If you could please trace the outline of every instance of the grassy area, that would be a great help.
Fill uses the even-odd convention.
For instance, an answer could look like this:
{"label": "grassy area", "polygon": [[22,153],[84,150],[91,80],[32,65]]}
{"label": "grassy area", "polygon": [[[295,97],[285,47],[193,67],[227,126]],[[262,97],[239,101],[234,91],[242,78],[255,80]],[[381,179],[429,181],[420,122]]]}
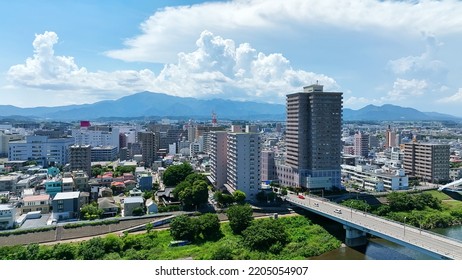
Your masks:
{"label": "grassy area", "polygon": [[429,193],[430,194],[434,197],[443,201],[446,200],[454,200],[451,197],[441,191],[433,190],[429,190],[431,191],[425,191],[425,193]]}
{"label": "grassy area", "polygon": [[299,216],[280,218],[289,236],[289,242],[277,255],[267,251],[258,251],[250,250],[243,245],[242,236],[233,234],[228,223],[223,223],[221,227],[222,237],[216,241],[202,241],[198,243],[179,247],[168,247],[172,238],[168,230],[150,232],[145,234],[129,235],[121,237],[112,235],[102,238],[96,238],[79,243],[67,243],[50,246],[40,246],[35,244],[26,246],[8,246],[0,247],[0,259],[24,259],[28,260],[69,259],[100,259],[153,260],[194,259],[198,260],[227,259],[242,260],[249,259],[307,259],[324,253],[340,247],[341,243],[320,226],[312,223],[307,217]]}

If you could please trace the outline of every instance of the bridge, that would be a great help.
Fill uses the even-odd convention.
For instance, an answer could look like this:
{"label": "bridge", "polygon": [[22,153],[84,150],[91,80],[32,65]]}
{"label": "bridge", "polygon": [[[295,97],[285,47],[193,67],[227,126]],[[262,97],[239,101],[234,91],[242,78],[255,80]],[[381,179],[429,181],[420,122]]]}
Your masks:
{"label": "bridge", "polygon": [[462,195],[462,187],[460,187],[462,184],[462,179],[460,179],[455,181],[439,187],[438,190],[441,191],[445,190],[460,193],[458,194]]}
{"label": "bridge", "polygon": [[326,199],[315,196],[300,196],[293,194],[288,194],[285,198],[286,201],[301,208],[318,214],[343,224],[346,231],[346,245],[352,247],[363,245],[367,243],[366,234],[370,234],[413,249],[439,259],[449,259],[462,260],[462,241],[453,239],[408,225],[373,215],[372,214],[333,203]]}

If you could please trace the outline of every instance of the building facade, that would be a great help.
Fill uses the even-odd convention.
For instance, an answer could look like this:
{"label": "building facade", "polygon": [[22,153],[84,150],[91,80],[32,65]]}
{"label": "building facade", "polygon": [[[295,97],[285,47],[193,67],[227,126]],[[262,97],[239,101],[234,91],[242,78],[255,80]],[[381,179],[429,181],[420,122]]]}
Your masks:
{"label": "building facade", "polygon": [[75,142],[74,138],[49,138],[46,136],[27,136],[25,140],[9,142],[9,150],[8,157],[10,161],[34,161],[39,165],[46,167],[50,165],[54,165],[63,166],[69,162],[69,152],[70,148]]}
{"label": "building facade", "polygon": [[293,185],[304,188],[313,189],[324,189],[341,188],[340,176],[341,170],[340,166],[341,148],[342,96],[342,92],[323,92],[323,86],[318,84],[304,87],[304,91],[287,95],[287,111],[286,144],[287,153],[285,163],[288,167],[279,168],[285,172],[292,168],[289,172],[294,175],[286,174],[285,176],[291,177],[295,180]]}
{"label": "building facade", "polygon": [[89,145],[72,145],[70,148],[70,165],[71,171],[77,171],[81,170],[85,172],[89,175],[91,175],[91,146]]}
{"label": "building facade", "polygon": [[223,131],[219,131],[215,132],[210,132],[210,172],[211,174],[209,179],[216,189],[223,189],[226,182],[227,174],[227,132]]}
{"label": "building facade", "polygon": [[450,158],[450,145],[438,144],[414,143],[406,143],[404,146],[404,163],[403,161],[404,168],[407,174],[417,177],[425,181],[438,182],[444,182],[449,180],[449,172],[450,166],[449,162]]}
{"label": "building facade", "polygon": [[261,143],[260,135],[256,133],[228,133],[227,138],[227,181],[225,186],[231,193],[237,190],[244,192],[248,200],[255,200],[256,196],[260,189],[261,185],[260,163]]}

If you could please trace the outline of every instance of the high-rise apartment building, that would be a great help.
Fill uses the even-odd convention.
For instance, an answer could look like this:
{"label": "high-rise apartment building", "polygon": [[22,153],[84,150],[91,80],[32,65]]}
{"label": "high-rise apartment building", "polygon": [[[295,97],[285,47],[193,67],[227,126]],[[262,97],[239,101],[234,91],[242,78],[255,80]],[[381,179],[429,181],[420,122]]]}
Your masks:
{"label": "high-rise apartment building", "polygon": [[260,135],[256,133],[228,133],[227,140],[227,183],[225,185],[230,192],[237,190],[243,191],[246,195],[247,199],[254,201],[261,185],[260,162],[260,151],[261,147],[260,140]]}
{"label": "high-rise apartment building", "polygon": [[70,165],[71,171],[77,171],[81,170],[85,172],[88,176],[91,176],[91,146],[89,145],[72,145],[70,148],[69,154],[70,160]]}
{"label": "high-rise apartment building", "polygon": [[369,135],[367,134],[361,133],[360,131],[354,135],[354,155],[363,157],[367,157],[369,152]]}
{"label": "high-rise apartment building", "polygon": [[385,133],[385,140],[384,147],[387,148],[393,147],[397,146],[397,141],[396,143],[397,136],[395,132],[391,130],[391,128],[389,125]]}
{"label": "high-rise apartment building", "polygon": [[[310,86],[304,87],[304,91],[287,95],[287,113],[286,142],[287,154],[285,164],[292,169],[293,175],[288,174],[282,175],[288,178],[293,177],[295,181],[293,185],[305,188],[316,189],[322,188],[329,189],[333,187],[340,188],[341,186],[340,180],[341,143],[342,101],[342,92],[324,92],[322,85],[315,84]],[[282,168],[287,172],[288,168]]]}
{"label": "high-rise apartment building", "polygon": [[217,131],[215,132],[206,133],[210,136],[210,170],[211,174],[210,176],[210,180],[216,189],[223,189],[226,182],[227,176],[227,131]]}
{"label": "high-rise apartment building", "polygon": [[151,164],[155,161],[157,153],[158,145],[157,139],[156,138],[156,134],[153,132],[138,132],[138,142],[141,143],[141,149],[142,159],[146,167],[147,166],[151,166]]}
{"label": "high-rise apartment building", "polygon": [[407,174],[420,178],[426,181],[438,182],[449,180],[449,171],[450,149],[450,145],[437,144],[415,143],[406,143],[404,146],[404,168]]}
{"label": "high-rise apartment building", "polygon": [[261,171],[260,169],[261,175],[261,181],[269,181],[277,179],[276,172],[275,158],[275,154],[274,152],[269,150],[266,150],[261,152]]}

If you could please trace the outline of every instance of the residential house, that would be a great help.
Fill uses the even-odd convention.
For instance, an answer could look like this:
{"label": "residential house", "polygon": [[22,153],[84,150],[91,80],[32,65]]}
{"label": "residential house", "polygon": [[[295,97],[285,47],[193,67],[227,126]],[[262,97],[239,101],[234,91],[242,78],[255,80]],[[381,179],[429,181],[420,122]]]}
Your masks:
{"label": "residential house", "polygon": [[117,215],[119,213],[120,207],[117,205],[112,197],[104,197],[98,199],[98,208],[103,210],[103,212],[102,216],[105,217],[113,217]]}
{"label": "residential house", "polygon": [[42,194],[44,195],[37,195],[25,196],[23,199],[22,214],[24,214],[35,211],[39,211],[43,214],[46,214],[50,212],[50,195],[46,194]]}
{"label": "residential house", "polygon": [[158,213],[158,207],[156,203],[151,199],[147,199],[149,200],[146,200],[146,204],[147,214],[153,214]]}
{"label": "residential house", "polygon": [[74,192],[61,192],[56,194],[52,201],[53,213],[53,218],[57,220],[75,219],[79,218],[80,214],[80,191]]}
{"label": "residential house", "polygon": [[133,210],[137,208],[141,208],[144,209],[144,201],[142,197],[140,196],[135,196],[133,197],[128,197],[124,199],[124,212],[123,212],[125,217],[129,216],[133,216]]}
{"label": "residential house", "polygon": [[64,177],[66,178],[62,178],[62,192],[70,192],[74,191],[74,187],[75,187],[73,178],[71,177]]}

